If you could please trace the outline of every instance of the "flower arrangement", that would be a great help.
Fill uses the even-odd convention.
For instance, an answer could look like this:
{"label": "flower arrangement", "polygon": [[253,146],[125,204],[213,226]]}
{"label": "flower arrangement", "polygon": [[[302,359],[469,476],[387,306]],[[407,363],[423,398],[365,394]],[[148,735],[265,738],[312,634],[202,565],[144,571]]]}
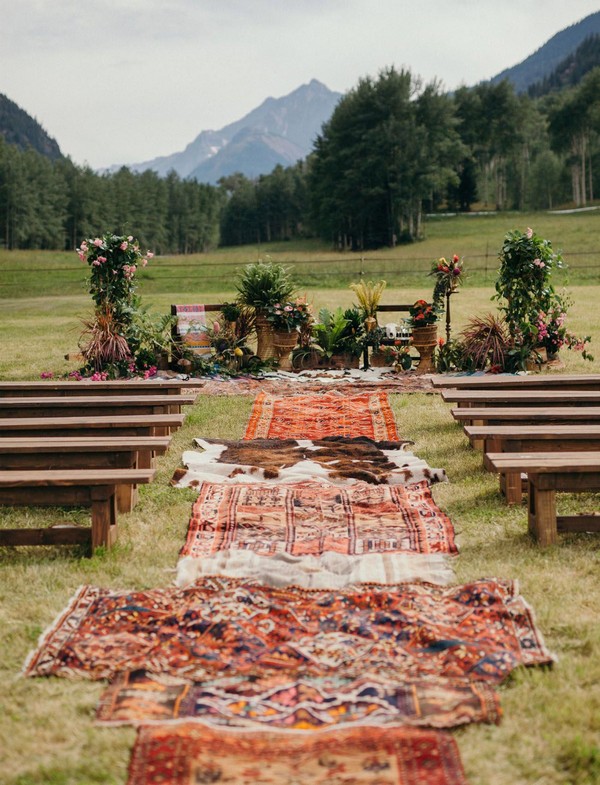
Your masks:
{"label": "flower arrangement", "polygon": [[567,303],[556,294],[555,301],[547,312],[539,311],[536,324],[538,345],[545,348],[549,356],[556,355],[562,347],[581,352],[584,359],[593,360],[593,356],[585,349],[586,345],[592,339],[589,335],[581,338],[568,331],[566,324],[566,311]]}
{"label": "flower arrangement", "polygon": [[266,309],[266,317],[275,331],[290,331],[297,330],[310,323],[312,317],[311,308],[305,299],[297,298],[295,301],[279,302],[269,306]]}
{"label": "flower arrangement", "polygon": [[90,267],[89,290],[96,307],[111,310],[119,322],[131,320],[131,309],[134,305],[135,275],[139,267],[145,267],[153,256],[151,252],[142,253],[138,241],[131,236],[120,236],[109,232],[100,237],[92,238],[83,241],[77,251],[80,259]]}
{"label": "flower arrangement", "polygon": [[413,329],[432,325],[436,323],[438,318],[438,313],[433,304],[419,298],[409,309],[409,317],[408,321]]}
{"label": "flower arrangement", "polygon": [[433,303],[441,305],[444,296],[455,291],[464,279],[464,270],[462,261],[459,256],[455,254],[450,261],[442,257],[432,263],[431,269],[429,275],[435,277],[435,282],[433,294]]}
{"label": "flower arrangement", "polygon": [[381,344],[377,349],[378,353],[382,354],[385,360],[386,365],[394,366],[403,370],[410,370],[412,366],[412,358],[410,354],[410,348],[399,339],[392,345]]}

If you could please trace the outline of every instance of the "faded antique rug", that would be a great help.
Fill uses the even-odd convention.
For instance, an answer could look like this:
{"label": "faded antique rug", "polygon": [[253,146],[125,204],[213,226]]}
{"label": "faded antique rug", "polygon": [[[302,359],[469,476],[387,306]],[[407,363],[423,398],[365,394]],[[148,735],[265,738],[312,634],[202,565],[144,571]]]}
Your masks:
{"label": "faded antique rug", "polygon": [[330,551],[317,556],[306,555],[298,556],[283,552],[263,556],[247,549],[222,550],[201,558],[186,556],[178,561],[177,568],[176,585],[182,588],[190,585],[201,577],[219,575],[256,581],[263,584],[277,587],[294,586],[310,589],[329,589],[342,588],[355,583],[374,583],[392,585],[405,582],[422,581],[446,585],[454,580],[454,571],[450,555],[442,553],[403,553],[399,552],[371,553],[356,556]]}
{"label": "faded antique rug", "polygon": [[328,436],[343,436],[348,437],[365,436],[378,441],[399,441],[393,413],[386,392],[374,392],[352,395],[334,392],[317,395],[299,395],[287,397],[279,397],[260,392],[255,399],[244,439],[314,439],[322,439]]}
{"label": "faded antique rug", "polygon": [[162,723],[183,720],[195,720],[210,726],[315,731],[356,724],[418,726],[449,728],[472,722],[498,723],[500,718],[499,700],[493,687],[481,681],[472,683],[427,678],[416,682],[395,682],[373,674],[365,674],[354,680],[337,675],[291,680],[284,675],[261,678],[224,678],[197,683],[175,677],[138,671],[118,675],[102,696],[97,713],[97,721],[102,725]]}
{"label": "faded antique rug", "polygon": [[342,673],[351,680],[375,672],[382,678],[417,681],[426,677],[478,680],[499,683],[517,666],[550,663],[553,658],[545,647],[530,610],[512,581],[480,580],[466,585],[447,587],[418,583],[391,587],[361,586],[329,591],[272,588],[238,580],[207,577],[188,589],[167,588],[135,592],[116,592],[92,586],[81,587],[44,636],[23,667],[26,675],[84,676],[93,679],[110,678],[120,671],[139,670],[177,675],[197,681],[224,676],[257,677],[284,674],[291,678],[307,675],[321,677]]}
{"label": "faded antique rug", "polygon": [[180,555],[200,558],[222,550],[241,549],[268,556],[283,552],[298,556],[309,555],[317,556],[329,551],[352,555],[400,551],[422,553],[457,553],[453,527],[449,518],[434,502],[427,482],[405,486],[374,485],[360,482],[343,489],[321,482],[305,481],[292,484],[241,483],[237,484],[203,483],[192,509],[186,541]]}
{"label": "faded antique rug", "polygon": [[141,726],[131,757],[128,785],[199,785],[203,783],[229,783],[237,785],[363,785],[467,785],[455,740],[447,733],[407,728],[364,728],[321,734],[250,733],[215,730],[191,723],[174,726]]}
{"label": "faded antique rug", "polygon": [[195,442],[203,451],[192,450],[183,452],[182,462],[186,468],[176,470],[171,483],[177,487],[197,487],[203,482],[298,482],[304,480],[322,480],[343,486],[351,484],[358,480],[373,484],[405,485],[426,480],[431,483],[448,481],[444,469],[431,469],[425,461],[404,448],[412,442],[398,441],[377,442],[367,437],[334,437],[319,439],[258,439],[235,441],[195,438]]}

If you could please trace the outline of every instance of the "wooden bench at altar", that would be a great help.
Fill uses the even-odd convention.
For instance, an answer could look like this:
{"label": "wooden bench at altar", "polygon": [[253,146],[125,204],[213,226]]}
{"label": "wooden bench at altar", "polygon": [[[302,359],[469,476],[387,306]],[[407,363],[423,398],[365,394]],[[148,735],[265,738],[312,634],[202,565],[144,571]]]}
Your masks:
{"label": "wooden bench at altar", "polygon": [[552,389],[546,390],[526,389],[492,390],[466,390],[444,389],[441,394],[445,402],[457,403],[459,407],[499,407],[518,406],[522,407],[531,406],[593,406],[600,405],[600,388],[596,389],[576,390],[560,390]]}
{"label": "wooden bench at altar", "polygon": [[21,436],[40,437],[83,436],[165,436],[183,425],[184,414],[151,414],[149,415],[106,416],[35,417],[12,417],[0,419],[0,436],[11,437]]}
{"label": "wooden bench at altar", "polygon": [[180,414],[184,405],[193,405],[196,395],[165,395],[113,396],[104,397],[101,395],[33,397],[29,396],[0,397],[0,418],[72,416],[119,416],[165,414]]}
{"label": "wooden bench at altar", "polygon": [[103,469],[32,470],[0,470],[0,504],[11,506],[82,506],[91,508],[91,528],[63,525],[41,528],[0,529],[0,546],[63,545],[85,544],[91,542],[92,553],[99,546],[110,547],[117,539],[117,488],[122,485],[130,486],[150,482],[156,471],[152,469]]}
{"label": "wooden bench at altar", "polygon": [[600,389],[600,374],[576,374],[536,373],[528,375],[506,374],[491,374],[464,374],[460,375],[444,374],[432,376],[432,385],[437,388],[450,388],[462,390],[471,389],[568,389],[574,390],[581,389]]}
{"label": "wooden bench at altar", "polygon": [[[42,469],[55,470],[71,468],[81,469],[96,468],[128,468],[151,469],[155,468],[155,456],[165,454],[171,437],[118,437],[76,436],[55,438],[49,437],[0,437],[0,470],[29,470]],[[137,486],[119,485],[117,493],[118,512],[130,512],[137,500]]]}
{"label": "wooden bench at altar", "polygon": [[499,473],[526,474],[528,479],[528,530],[542,546],[554,545],[558,540],[558,532],[600,532],[600,515],[557,516],[556,507],[556,492],[578,493],[596,491],[600,490],[600,452],[581,452],[553,453],[488,453],[488,459],[493,470]]}
{"label": "wooden bench at altar", "polygon": [[464,425],[474,425],[541,424],[549,424],[553,423],[568,424],[600,423],[600,406],[546,406],[538,405],[527,407],[475,407],[455,408],[451,409],[451,415],[458,422]]}
{"label": "wooden bench at altar", "polygon": [[23,396],[43,397],[58,396],[81,396],[90,394],[94,396],[129,395],[179,395],[184,394],[197,396],[200,388],[205,383],[201,380],[160,379],[154,380],[134,380],[112,380],[93,382],[88,380],[76,381],[0,381],[0,398],[6,396],[12,397]]}

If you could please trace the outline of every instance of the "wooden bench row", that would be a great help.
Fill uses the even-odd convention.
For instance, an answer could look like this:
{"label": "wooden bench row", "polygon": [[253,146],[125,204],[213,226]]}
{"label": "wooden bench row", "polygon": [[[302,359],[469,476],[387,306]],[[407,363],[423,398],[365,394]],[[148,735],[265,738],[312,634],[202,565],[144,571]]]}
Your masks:
{"label": "wooden bench row", "polygon": [[[110,547],[116,539],[118,512],[130,512],[137,500],[137,485],[150,482],[155,476],[155,459],[168,449],[172,431],[183,424],[182,406],[193,403],[196,394],[181,395],[179,384],[169,395],[156,388],[155,394],[131,395],[123,389],[117,396],[95,387],[82,396],[63,393],[60,385],[50,396],[32,395],[20,384],[23,394],[15,395],[0,394],[0,504],[14,506],[85,506],[91,510],[91,529],[62,525],[39,529],[0,529],[0,545],[73,544],[91,542],[92,551],[100,545]],[[79,391],[79,382],[62,384],[76,385]]]}
{"label": "wooden bench row", "polygon": [[454,375],[450,374],[436,375],[432,377],[433,386],[437,388],[450,388],[458,390],[503,390],[512,389],[525,390],[532,389],[545,390],[554,389],[573,390],[600,389],[600,374],[572,374],[536,373],[531,375],[509,374],[468,374]]}

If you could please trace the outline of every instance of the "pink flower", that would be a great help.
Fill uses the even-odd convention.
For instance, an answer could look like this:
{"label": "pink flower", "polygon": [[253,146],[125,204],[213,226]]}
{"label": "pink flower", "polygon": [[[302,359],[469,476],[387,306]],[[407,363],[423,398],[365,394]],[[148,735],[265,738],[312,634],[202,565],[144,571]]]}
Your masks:
{"label": "pink flower", "polygon": [[129,242],[133,241],[133,236],[128,236],[127,239]]}
{"label": "pink flower", "polygon": [[146,256],[148,260],[153,258],[155,254],[149,251],[146,254]]}
{"label": "pink flower", "polygon": [[101,262],[97,259],[92,262],[92,266],[100,266],[101,264]]}
{"label": "pink flower", "polygon": [[218,334],[220,331],[220,324],[216,321],[214,322],[213,323],[213,330],[215,334]]}
{"label": "pink flower", "polygon": [[142,258],[142,266],[145,267],[147,266],[148,261],[145,257],[143,260]]}
{"label": "pink flower", "polygon": [[103,263],[107,261],[107,258],[103,256],[98,256],[97,258],[98,262]]}
{"label": "pink flower", "polygon": [[157,370],[156,366],[150,366],[144,373],[144,379],[147,379],[157,374]]}
{"label": "pink flower", "polygon": [[123,251],[127,250],[128,246],[128,242],[127,241],[123,241],[119,246],[122,251]]}
{"label": "pink flower", "polygon": [[533,234],[533,230],[529,227],[528,227],[525,233],[527,238],[530,239],[532,238]]}
{"label": "pink flower", "polygon": [[40,374],[40,378],[44,379],[48,379],[53,378],[54,375],[52,371],[45,371]]}
{"label": "pink flower", "polygon": [[536,259],[534,259],[533,264],[539,267],[541,269],[546,267],[545,263],[538,258]]}
{"label": "pink flower", "polygon": [[98,238],[96,238],[93,243],[95,247],[101,247],[103,243],[102,244],[102,239]]}

